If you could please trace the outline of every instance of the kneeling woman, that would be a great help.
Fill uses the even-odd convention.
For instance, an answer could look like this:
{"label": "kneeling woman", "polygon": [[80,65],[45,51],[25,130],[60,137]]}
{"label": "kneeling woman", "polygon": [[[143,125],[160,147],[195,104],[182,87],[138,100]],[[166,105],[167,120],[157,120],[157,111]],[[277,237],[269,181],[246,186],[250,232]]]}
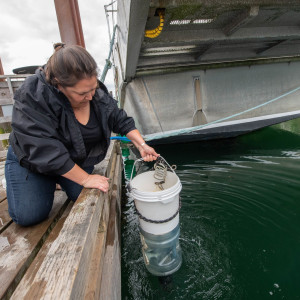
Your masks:
{"label": "kneeling woman", "polygon": [[110,136],[112,131],[127,136],[138,148],[142,157],[147,161],[155,160],[158,156],[154,149],[145,144],[144,140],[135,126],[133,119],[127,116],[125,112],[117,107],[117,102],[109,95],[105,86],[97,80],[97,66],[95,61],[85,49],[79,46],[66,46],[60,43],[47,63],[45,67],[36,71],[35,75],[28,77],[15,94],[15,100],[12,119],[12,130],[5,168],[9,213],[13,221],[23,226],[29,226],[40,222],[47,218],[52,208],[56,183],[60,184],[71,200],[76,201],[83,187],[88,188],[96,188],[106,193],[109,187],[108,178],[92,173],[94,165],[104,159],[110,143]]}

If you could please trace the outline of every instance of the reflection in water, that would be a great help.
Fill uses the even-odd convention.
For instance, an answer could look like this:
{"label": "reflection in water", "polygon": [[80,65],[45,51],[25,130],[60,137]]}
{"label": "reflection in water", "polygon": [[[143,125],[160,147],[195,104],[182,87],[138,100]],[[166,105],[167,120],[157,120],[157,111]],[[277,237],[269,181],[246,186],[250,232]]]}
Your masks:
{"label": "reflection in water", "polygon": [[183,255],[183,265],[173,276],[167,288],[160,285],[158,279],[146,270],[142,257],[139,238],[138,221],[131,198],[123,207],[122,248],[122,299],[266,299],[270,297],[276,299],[300,299],[299,271],[300,267],[300,139],[300,120],[269,128],[234,139],[175,145],[169,145],[157,147],[158,152],[172,164],[177,164],[177,173],[183,186],[181,194],[182,206],[180,213],[181,234],[180,239]]}

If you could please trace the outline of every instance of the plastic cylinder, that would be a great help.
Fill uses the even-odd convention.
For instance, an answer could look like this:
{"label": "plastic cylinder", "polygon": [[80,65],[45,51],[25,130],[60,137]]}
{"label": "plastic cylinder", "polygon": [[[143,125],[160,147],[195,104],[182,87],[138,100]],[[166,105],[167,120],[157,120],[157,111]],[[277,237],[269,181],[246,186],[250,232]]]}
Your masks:
{"label": "plastic cylinder", "polygon": [[140,228],[140,232],[142,245],[142,250],[145,264],[148,271],[154,275],[159,276],[166,276],[171,274],[177,271],[180,267],[182,263],[182,253],[179,241],[180,228],[178,224],[173,230],[165,234],[161,235],[156,235],[145,232],[144,230]]}

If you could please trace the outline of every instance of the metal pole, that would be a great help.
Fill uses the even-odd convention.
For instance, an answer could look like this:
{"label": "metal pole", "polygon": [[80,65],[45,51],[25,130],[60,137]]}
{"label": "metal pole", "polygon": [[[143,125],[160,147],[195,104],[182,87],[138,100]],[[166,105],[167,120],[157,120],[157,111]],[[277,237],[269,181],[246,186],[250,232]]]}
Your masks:
{"label": "metal pole", "polygon": [[113,32],[113,33],[110,43],[110,48],[108,58],[106,59],[106,63],[102,74],[100,80],[100,81],[104,83],[106,75],[108,71],[111,67],[112,64],[111,63],[110,59],[113,49],[114,42],[116,30],[117,29],[117,25],[115,25]]}
{"label": "metal pole", "polygon": [[69,45],[79,45],[85,47],[84,37],[83,34],[81,21],[79,9],[77,0],[54,0],[57,17],[58,23],[61,39],[61,41]]}

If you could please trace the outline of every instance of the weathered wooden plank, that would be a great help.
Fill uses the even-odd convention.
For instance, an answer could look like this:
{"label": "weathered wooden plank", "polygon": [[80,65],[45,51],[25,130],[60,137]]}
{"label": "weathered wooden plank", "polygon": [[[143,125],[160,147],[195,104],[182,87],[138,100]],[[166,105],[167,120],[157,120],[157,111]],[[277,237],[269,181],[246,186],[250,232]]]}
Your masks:
{"label": "weathered wooden plank", "polygon": [[9,225],[12,223],[12,220],[10,216],[9,217],[8,209],[8,205],[7,200],[0,202],[0,233],[4,231],[7,227]]}
{"label": "weathered wooden plank", "polygon": [[[3,165],[1,165],[2,162],[0,162],[0,175],[1,178],[4,177],[5,170],[5,166]],[[1,185],[1,181],[0,183]]]}
{"label": "weathered wooden plank", "polygon": [[[14,94],[17,89],[21,86],[28,75],[21,75],[23,76],[17,75],[0,75],[0,105],[11,104],[14,102],[13,97]],[[6,79],[2,81],[1,80],[1,79]]]}
{"label": "weathered wooden plank", "polygon": [[12,84],[11,79],[12,78],[8,77],[6,78],[7,82],[11,97],[13,97],[13,95],[14,93]]}
{"label": "weathered wooden plank", "polygon": [[6,116],[4,117],[0,117],[0,123],[5,123],[13,121],[12,120],[12,116]]}
{"label": "weathered wooden plank", "polygon": [[6,199],[6,191],[2,186],[2,184],[0,184],[0,203]]}
{"label": "weathered wooden plank", "polygon": [[56,192],[55,201],[51,212],[48,219],[38,225],[27,227],[21,227],[14,223],[9,226],[5,231],[1,233],[0,237],[7,240],[8,246],[2,249],[0,259],[0,299],[8,299],[19,282],[43,243],[65,208],[67,203],[65,193],[61,192]]}
{"label": "weathered wooden plank", "polygon": [[[18,75],[11,74],[9,75],[0,75],[0,79],[5,79],[9,78],[14,79],[24,79],[30,76],[33,76],[30,74],[18,74]],[[23,81],[18,81],[21,82]]]}
{"label": "weathered wooden plank", "polygon": [[100,299],[102,274],[108,275],[103,272],[103,270],[107,233],[109,230],[109,226],[108,224],[109,220],[109,216],[111,213],[111,202],[114,201],[113,199],[116,186],[116,182],[121,182],[121,164],[120,155],[118,155],[114,169],[114,177],[111,183],[110,192],[107,199],[105,201],[97,234],[96,241],[92,257],[90,263],[89,272],[89,276],[87,282],[86,293],[84,299]]}
{"label": "weathered wooden plank", "polygon": [[103,161],[94,167],[94,169],[93,173],[95,174],[99,174],[108,177],[106,176],[110,173],[111,167],[113,160],[111,156],[111,155],[115,150],[116,152],[116,146],[117,142],[114,140],[115,141],[111,141],[111,143],[107,152],[107,154]]}
{"label": "weathered wooden plank", "polygon": [[[11,84],[14,91],[21,86],[24,82],[25,78],[18,78],[18,80],[15,80],[17,78],[12,78],[13,80],[11,80]],[[0,90],[2,91],[6,91],[8,90],[9,92],[9,88],[7,80],[5,81],[0,82]]]}
{"label": "weathered wooden plank", "polygon": [[[6,82],[2,82],[2,84],[0,86],[0,105],[4,105],[13,104],[13,100],[11,96],[10,89],[9,91],[8,83]],[[13,91],[16,91],[17,88],[15,87],[14,86]]]}
{"label": "weathered wooden plank", "polygon": [[0,134],[0,140],[8,140],[9,138],[10,133],[3,133],[5,134]]}
{"label": "weathered wooden plank", "polygon": [[5,174],[5,161],[0,161],[0,203],[6,199],[6,190],[3,186],[2,183],[2,181],[5,177],[4,172]]}
{"label": "weathered wooden plank", "polygon": [[110,204],[110,209],[109,220],[107,228],[107,232],[105,248],[105,255],[103,264],[102,269],[102,273],[106,275],[102,276],[100,292],[100,299],[104,300],[109,299],[116,300],[121,299],[121,264],[120,241],[120,219],[121,213],[119,209],[119,204],[121,200],[121,180],[119,180],[121,175],[121,158],[118,154],[118,160],[116,166],[115,174],[114,183],[112,187],[112,194]]}
{"label": "weathered wooden plank", "polygon": [[6,160],[7,152],[7,150],[1,150],[0,153],[0,161]]}
{"label": "weathered wooden plank", "polygon": [[107,229],[107,225],[109,216],[109,201],[107,193],[105,197],[103,209],[101,214],[101,218],[98,230],[95,239],[95,243],[90,263],[86,289],[85,290],[85,294],[84,299],[86,300],[99,299],[101,278],[103,273],[101,272],[102,268],[105,251],[105,242]]}
{"label": "weathered wooden plank", "polygon": [[[84,296],[89,264],[99,226],[100,216],[103,209],[105,198],[103,193],[95,189],[84,189],[72,209],[64,224],[62,230],[49,249],[47,255],[43,261],[30,284],[27,284],[22,288],[24,295],[30,295],[32,299],[82,299]],[[105,165],[102,170],[107,169],[109,161],[107,159],[100,163]],[[106,157],[112,156],[109,152]],[[114,149],[110,148],[111,152]]]}
{"label": "weathered wooden plank", "polygon": [[73,206],[73,202],[70,202],[67,207],[63,214],[57,223],[39,252],[32,263],[18,286],[10,299],[31,299],[36,299],[29,293],[24,293],[26,290],[26,286],[31,285],[35,275],[39,269],[43,261],[47,255],[52,243],[53,243],[59,234],[67,217],[71,210]]}
{"label": "weathered wooden plank", "polygon": [[12,98],[9,96],[5,97],[7,96],[4,97],[2,90],[0,93],[1,96],[2,93],[2,98],[0,95],[0,102],[0,106],[9,105],[13,105],[13,103],[14,103]]}

